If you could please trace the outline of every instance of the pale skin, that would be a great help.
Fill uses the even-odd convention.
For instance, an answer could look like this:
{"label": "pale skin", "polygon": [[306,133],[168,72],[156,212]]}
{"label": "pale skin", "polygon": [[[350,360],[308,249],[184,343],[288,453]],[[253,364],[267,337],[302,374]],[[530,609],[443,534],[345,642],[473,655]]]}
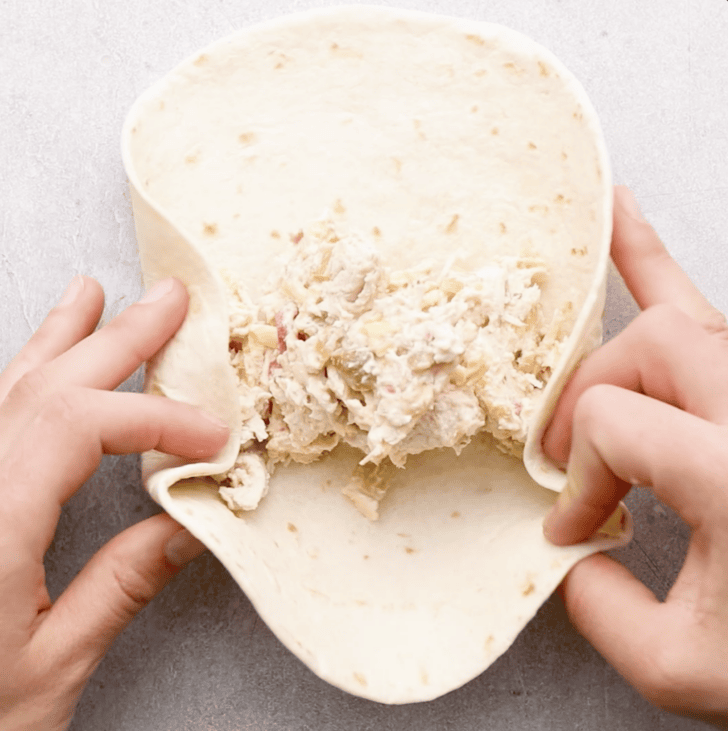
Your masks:
{"label": "pale skin", "polygon": [[192,406],[153,396],[110,392],[155,353],[174,334],[186,315],[187,295],[181,283],[167,279],[149,293],[148,300],[134,305],[94,334],[103,306],[102,288],[92,279],[77,277],[38,331],[0,377],[0,577],[0,727],[5,731],[54,731],[67,728],[82,689],[115,638],[131,620],[203,546],[166,514],[159,514],[122,532],[101,549],[52,605],[45,584],[43,557],[52,539],[63,504],[98,467],[103,453],[118,454],[155,449],[195,459],[213,456],[227,442],[228,427]]}
{"label": "pale skin", "polygon": [[664,248],[652,227],[644,220],[630,191],[616,188],[612,258],[643,312],[621,333],[585,360],[564,390],[543,443],[547,454],[568,467],[569,487],[545,523],[545,536],[560,546],[585,540],[603,523],[634,484],[646,487],[680,516],[692,530],[687,558],[665,602],[661,602],[624,567],[605,555],[595,555],[580,562],[563,581],[562,594],[570,619],[587,640],[644,696],[662,708],[724,724],[728,718],[728,364],[728,328],[724,316],[710,305]]}
{"label": "pale skin", "polygon": [[[724,721],[728,716],[728,495],[724,487],[728,464],[728,332],[724,317],[709,304],[670,257],[626,190],[616,189],[612,257],[644,313],[621,334],[586,359],[564,391],[544,441],[546,452],[569,468],[570,488],[544,526],[547,537],[557,544],[575,543],[588,537],[602,524],[633,484],[645,485],[683,517],[693,530],[688,557],[666,602],[661,603],[621,565],[600,554],[576,564],[561,588],[573,624],[621,674],[651,701],[668,710]],[[188,296],[180,283],[168,279],[151,291],[147,301],[134,305],[94,334],[103,306],[102,288],[90,278],[77,278],[33,338],[0,376],[0,630],[0,718],[0,727],[9,731],[55,731],[67,728],[84,685],[122,629],[203,546],[169,517],[161,513],[126,530],[101,549],[52,605],[45,586],[42,560],[53,536],[63,504],[97,468],[103,453],[138,452],[153,448],[191,458],[210,458],[227,442],[227,427],[194,407],[153,396],[111,392],[170,338],[184,319]]]}

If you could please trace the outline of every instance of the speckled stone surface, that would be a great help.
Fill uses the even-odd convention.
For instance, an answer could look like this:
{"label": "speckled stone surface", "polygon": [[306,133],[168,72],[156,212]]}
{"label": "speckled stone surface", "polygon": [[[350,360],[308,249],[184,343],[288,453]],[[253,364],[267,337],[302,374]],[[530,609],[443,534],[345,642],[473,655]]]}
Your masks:
{"label": "speckled stone surface", "polygon": [[[76,272],[96,276],[107,291],[106,320],[139,296],[141,287],[130,203],[118,150],[123,115],[139,92],[200,46],[258,20],[325,3],[273,0],[2,0],[0,9],[0,364],[4,365],[28,338]],[[74,731],[393,730],[637,730],[693,730],[705,725],[657,711],[639,697],[571,628],[557,598],[550,599],[505,655],[484,674],[457,691],[431,703],[391,708],[352,697],[320,681],[277,641],[218,562],[208,555],[195,560],[137,619],[114,646],[88,685],[72,726]],[[728,4],[723,0],[616,0],[604,4],[582,0],[411,0],[400,5],[502,23],[526,33],[551,49],[583,82],[601,117],[617,182],[632,185],[645,211],[675,256],[718,308],[728,310],[726,235],[728,178]],[[107,457],[101,469],[67,505],[46,562],[50,591],[56,597],[94,552],[120,530],[157,510],[141,487],[137,457]],[[643,491],[628,498],[636,520],[636,540],[617,554],[658,596],[664,597],[681,564],[689,532],[676,516]],[[636,308],[620,281],[612,276],[606,318],[607,335],[614,335],[636,314]],[[139,389],[138,375],[123,387]]]}

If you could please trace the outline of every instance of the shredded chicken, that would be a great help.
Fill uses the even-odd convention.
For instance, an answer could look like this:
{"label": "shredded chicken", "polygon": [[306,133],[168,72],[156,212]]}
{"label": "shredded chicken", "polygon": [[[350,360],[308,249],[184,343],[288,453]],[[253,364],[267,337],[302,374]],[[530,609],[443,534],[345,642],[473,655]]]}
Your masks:
{"label": "shredded chicken", "polygon": [[282,462],[313,463],[343,442],[362,451],[361,465],[344,491],[367,517],[376,518],[378,505],[387,488],[379,466],[388,463],[403,468],[409,455],[447,446],[459,453],[477,432],[488,431],[503,451],[520,456],[534,405],[534,394],[543,388],[561,350],[563,313],[556,313],[550,322],[545,322],[539,300],[547,274],[545,264],[537,258],[503,257],[476,271],[459,271],[453,262],[439,269],[429,264],[399,272],[384,266],[376,247],[356,233],[341,234],[328,217],[292,237],[290,252],[258,302],[253,303],[242,288],[231,280],[230,358],[238,376],[241,405],[241,456],[232,471],[219,477],[221,493],[232,510],[251,510],[266,492],[268,475]]}

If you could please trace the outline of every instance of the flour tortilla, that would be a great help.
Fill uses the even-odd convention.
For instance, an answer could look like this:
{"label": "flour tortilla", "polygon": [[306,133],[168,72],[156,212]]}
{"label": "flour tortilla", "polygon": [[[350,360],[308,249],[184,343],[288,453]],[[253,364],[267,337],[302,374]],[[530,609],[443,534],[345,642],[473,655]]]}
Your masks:
{"label": "flour tortilla", "polygon": [[[152,452],[144,457],[145,483],[151,495],[220,559],[282,642],[321,678],[353,694],[386,703],[423,701],[443,695],[481,673],[507,649],[573,564],[590,553],[617,545],[629,539],[630,524],[618,537],[599,537],[578,547],[556,548],[543,540],[542,521],[565,478],[540,452],[540,434],[565,380],[580,357],[599,342],[611,226],[610,171],[596,115],[578,82],[549,52],[523,36],[499,26],[399,10],[354,5],[294,15],[238,32],[182,63],[134,103],[123,132],[123,155],[130,183],[145,283],[172,275],[185,282],[191,296],[189,313],[181,330],[148,369],[147,390],[207,408],[226,419],[234,433],[213,462],[193,463]],[[487,437],[475,439],[459,458],[445,450],[413,456],[394,479],[377,523],[367,522],[340,492],[361,455],[345,447],[313,465],[279,468],[260,507],[240,519],[227,509],[207,475],[227,471],[237,454],[239,412],[235,378],[228,362],[228,315],[223,277],[230,273],[255,295],[293,234],[328,210],[377,242],[386,263],[401,268],[427,258],[443,260],[456,248],[463,264],[476,267],[499,255],[539,255],[552,271],[543,299],[547,315],[571,302],[570,339],[533,423],[523,462],[498,452]]]}

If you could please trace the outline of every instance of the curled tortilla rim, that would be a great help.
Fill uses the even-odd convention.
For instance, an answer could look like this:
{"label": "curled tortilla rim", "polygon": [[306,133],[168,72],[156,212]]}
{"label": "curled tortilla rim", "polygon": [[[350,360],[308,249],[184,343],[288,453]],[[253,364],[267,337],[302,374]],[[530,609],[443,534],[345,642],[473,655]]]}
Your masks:
{"label": "curled tortilla rim", "polygon": [[[309,11],[273,20],[236,33],[196,53],[144,93],[130,110],[122,135],[122,155],[129,179],[145,284],[173,275],[184,281],[190,294],[190,312],[180,331],[148,367],[146,390],[212,409],[233,427],[228,445],[210,462],[190,462],[157,453],[143,455],[143,475],[149,493],[165,510],[201,540],[221,560],[277,637],[321,678],[347,692],[384,703],[406,703],[434,699],[476,677],[504,652],[573,565],[591,553],[625,544],[631,537],[631,518],[624,508],[620,529],[575,547],[555,548],[542,537],[541,520],[565,484],[565,474],[547,459],[539,446],[544,429],[564,383],[581,358],[600,342],[611,229],[611,178],[607,154],[597,117],[582,87],[552,53],[517,32],[492,24],[375,6],[356,6]],[[346,447],[318,463],[281,470],[272,481],[270,493],[256,511],[239,519],[226,508],[209,476],[232,467],[240,443],[235,379],[227,359],[228,330],[224,287],[220,274],[209,265],[198,239],[149,195],[140,171],[143,166],[133,140],[138,125],[152,116],[151,108],[202,59],[223,55],[253,35],[295,32],[300,27],[333,19],[401,24],[489,39],[508,51],[541,60],[555,71],[581,109],[592,136],[602,177],[601,238],[589,290],[532,422],[522,463],[497,452],[487,438],[472,442],[467,461],[443,451],[410,459],[406,480],[389,490],[380,522],[369,525],[338,491],[359,457]],[[218,355],[205,361],[201,373],[196,347]]]}

